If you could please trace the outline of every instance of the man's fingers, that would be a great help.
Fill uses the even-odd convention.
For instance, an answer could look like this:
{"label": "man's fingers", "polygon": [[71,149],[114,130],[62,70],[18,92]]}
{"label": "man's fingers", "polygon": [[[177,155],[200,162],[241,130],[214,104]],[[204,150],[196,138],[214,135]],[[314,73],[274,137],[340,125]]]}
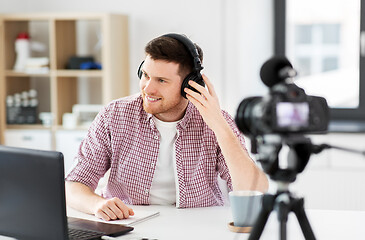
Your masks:
{"label": "man's fingers", "polygon": [[203,86],[191,80],[187,83],[194,88],[198,91],[199,91],[199,93],[207,95],[208,92],[207,91]]}
{"label": "man's fingers", "polygon": [[97,210],[95,214],[96,217],[97,215],[97,217],[102,219],[106,221],[110,221],[111,219],[107,213],[100,208],[100,209]]}
{"label": "man's fingers", "polygon": [[205,82],[209,92],[213,97],[216,97],[217,96],[213,85],[210,81],[208,77],[204,74],[202,74],[202,77],[204,81]]}
{"label": "man's fingers", "polygon": [[122,209],[120,209],[118,205],[113,201],[109,201],[108,204],[108,208],[115,214],[115,218],[110,218],[114,220],[117,219],[119,219],[128,218],[124,216],[124,213]]}
{"label": "man's fingers", "polygon": [[123,215],[120,219],[127,218],[131,215],[135,215],[134,214],[133,210],[124,204],[120,199],[116,198],[114,198],[114,201],[116,205],[121,211]]}
{"label": "man's fingers", "polygon": [[118,218],[113,208],[112,208],[110,203],[107,203],[101,210],[106,214],[108,215],[111,220],[114,220]]}
{"label": "man's fingers", "polygon": [[[206,101],[206,98],[200,94],[196,92],[191,90],[191,89],[186,88],[184,89],[187,94],[188,101],[189,99],[198,109],[198,106],[202,106],[203,108],[203,102]],[[197,105],[198,104],[200,105]]]}
{"label": "man's fingers", "polygon": [[96,216],[102,219],[107,221],[111,220],[122,219],[128,218],[129,216],[134,215],[134,213],[132,209],[128,207],[118,198],[111,198],[113,199],[105,200],[100,207],[96,210],[95,215]]}
{"label": "man's fingers", "polygon": [[129,209],[129,215],[132,216],[134,215],[134,213],[133,209],[129,208],[128,211]]}

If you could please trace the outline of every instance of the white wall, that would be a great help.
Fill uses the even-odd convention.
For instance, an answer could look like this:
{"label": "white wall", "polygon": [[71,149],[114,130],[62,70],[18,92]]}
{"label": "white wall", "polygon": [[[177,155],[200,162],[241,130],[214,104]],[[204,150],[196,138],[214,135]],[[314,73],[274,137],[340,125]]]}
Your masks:
{"label": "white wall", "polygon": [[204,52],[204,72],[214,84],[220,98],[221,106],[234,115],[239,102],[246,96],[256,94],[261,90],[261,94],[266,92],[259,78],[258,71],[262,64],[272,53],[272,0],[247,0],[243,1],[237,0],[183,0],[106,0],[102,1],[90,0],[65,0],[61,1],[53,0],[0,0],[0,13],[45,12],[104,12],[121,13],[129,15],[130,58],[131,93],[138,91],[138,80],[136,76],[137,68],[144,57],[144,45],[153,38],[168,32],[184,33],[201,46]]}
{"label": "white wall", "polygon": [[248,1],[233,0],[226,3],[227,7],[225,13],[227,21],[225,30],[227,38],[225,42],[226,46],[225,83],[225,92],[224,99],[225,107],[230,113],[235,114],[237,107],[241,100],[245,97],[257,95],[262,95],[267,93],[267,89],[261,81],[259,75],[259,71],[262,65],[267,59],[273,55],[273,26],[274,22],[273,9],[273,5],[272,1],[266,0],[260,0],[256,1],[252,0]]}

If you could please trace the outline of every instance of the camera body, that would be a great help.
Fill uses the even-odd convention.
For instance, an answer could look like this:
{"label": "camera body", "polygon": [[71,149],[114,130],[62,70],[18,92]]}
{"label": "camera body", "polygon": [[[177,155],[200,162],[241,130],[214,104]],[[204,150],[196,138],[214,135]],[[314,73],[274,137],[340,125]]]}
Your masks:
{"label": "camera body", "polygon": [[329,109],[325,98],[307,95],[304,90],[293,83],[288,83],[282,82],[272,86],[268,95],[261,97],[251,97],[243,100],[238,107],[235,121],[242,132],[247,135],[253,137],[261,135],[274,133],[284,135],[295,133],[309,133],[326,131],[329,123]]}

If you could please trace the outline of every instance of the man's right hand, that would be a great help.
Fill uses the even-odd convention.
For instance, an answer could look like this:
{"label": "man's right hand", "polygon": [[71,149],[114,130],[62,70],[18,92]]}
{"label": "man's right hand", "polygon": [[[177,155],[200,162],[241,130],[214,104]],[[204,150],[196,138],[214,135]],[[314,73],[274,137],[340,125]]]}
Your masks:
{"label": "man's right hand", "polygon": [[108,199],[103,199],[98,203],[94,213],[94,215],[106,221],[121,219],[124,219],[134,215],[134,211],[123,203],[119,198],[115,197],[114,198]]}
{"label": "man's right hand", "polygon": [[106,199],[95,193],[91,188],[84,184],[78,182],[66,181],[66,193],[67,205],[73,208],[82,212],[95,215],[97,217],[107,221],[112,220],[120,219],[124,219],[134,215],[133,210],[125,205],[120,199],[115,197],[110,199]]}

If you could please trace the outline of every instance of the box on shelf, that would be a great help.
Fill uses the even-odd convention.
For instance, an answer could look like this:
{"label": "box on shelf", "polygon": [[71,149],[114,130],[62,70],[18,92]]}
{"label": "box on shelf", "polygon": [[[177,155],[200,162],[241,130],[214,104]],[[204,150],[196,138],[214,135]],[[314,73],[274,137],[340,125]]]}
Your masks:
{"label": "box on shelf", "polygon": [[37,111],[38,105],[37,92],[35,89],[31,89],[28,91],[24,91],[20,93],[16,93],[13,95],[8,95],[6,99],[6,118],[7,124],[37,124]]}
{"label": "box on shelf", "polygon": [[7,119],[7,124],[36,124],[37,122],[37,107],[33,107],[29,106],[28,107],[18,106],[7,106],[7,115],[6,113]]}

